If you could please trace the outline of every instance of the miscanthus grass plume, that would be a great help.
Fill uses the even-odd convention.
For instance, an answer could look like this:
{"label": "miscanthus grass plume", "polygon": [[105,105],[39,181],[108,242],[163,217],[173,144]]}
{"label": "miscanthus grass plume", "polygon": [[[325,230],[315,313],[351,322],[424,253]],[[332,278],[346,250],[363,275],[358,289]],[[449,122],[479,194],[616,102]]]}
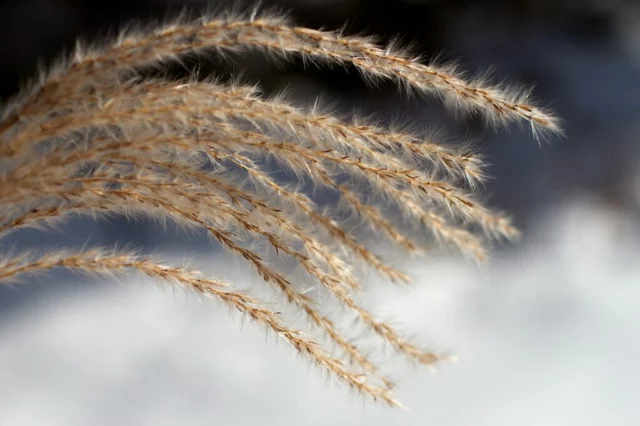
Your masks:
{"label": "miscanthus grass plume", "polygon": [[[367,81],[392,80],[410,94],[435,95],[458,110],[475,111],[496,125],[516,120],[531,126],[534,134],[560,131],[555,116],[528,101],[529,93],[466,78],[453,67],[427,64],[392,45],[382,46],[367,38],[297,27],[279,16],[253,15],[246,17],[209,17],[121,33],[117,39],[97,48],[78,47],[68,59],[41,75],[31,86],[3,108],[0,119],[0,239],[22,228],[45,228],[78,215],[142,215],[206,231],[213,241],[241,258],[308,320],[309,330],[297,330],[285,316],[255,295],[234,290],[234,284],[130,251],[103,248],[4,255],[0,262],[0,282],[9,283],[58,267],[98,275],[136,272],[179,285],[221,301],[278,335],[322,369],[363,394],[394,405],[393,384],[333,316],[322,307],[327,301],[295,282],[302,276],[306,286],[320,287],[367,329],[372,338],[415,362],[429,366],[447,357],[424,349],[375,316],[356,301],[364,273],[373,271],[398,284],[409,278],[376,252],[366,237],[372,235],[406,253],[420,255],[435,247],[450,247],[482,262],[491,240],[518,236],[508,217],[487,208],[474,194],[487,177],[481,156],[461,144],[460,149],[410,132],[388,128],[357,118],[340,118],[318,107],[302,108],[290,104],[284,96],[266,96],[255,86],[192,78],[184,80],[145,77],[141,70],[196,53],[214,52],[220,54],[257,50],[281,59],[297,56],[310,63],[354,66]],[[334,203],[317,204],[308,187],[333,194]],[[276,259],[296,264],[295,274]],[[280,179],[280,171],[289,171],[290,180]]]}

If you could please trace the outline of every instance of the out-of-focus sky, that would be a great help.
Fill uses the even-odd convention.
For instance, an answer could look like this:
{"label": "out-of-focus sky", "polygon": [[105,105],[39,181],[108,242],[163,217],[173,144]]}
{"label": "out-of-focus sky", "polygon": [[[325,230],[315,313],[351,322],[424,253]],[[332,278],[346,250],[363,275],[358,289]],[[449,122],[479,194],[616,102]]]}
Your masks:
{"label": "out-of-focus sky", "polygon": [[[338,101],[339,108],[361,110],[385,119],[396,116],[420,126],[442,127],[446,135],[475,138],[488,157],[494,179],[487,187],[489,203],[510,212],[526,233],[522,243],[499,247],[492,265],[478,267],[448,256],[408,262],[406,267],[414,277],[414,287],[397,292],[382,283],[372,283],[371,305],[421,340],[460,356],[457,364],[440,366],[436,373],[392,363],[400,382],[400,398],[412,409],[409,413],[375,406],[326,379],[286,347],[239,320],[210,301],[198,301],[195,296],[133,280],[97,284],[63,274],[31,281],[15,288],[0,288],[0,424],[21,425],[305,424],[564,425],[640,424],[640,371],[636,363],[640,353],[640,268],[636,260],[640,242],[640,26],[636,2],[502,1],[281,1],[296,22],[314,27],[348,28],[411,42],[428,57],[437,54],[460,61],[471,72],[494,68],[495,79],[534,86],[534,95],[555,109],[564,121],[566,137],[538,145],[525,129],[486,130],[480,121],[448,114],[433,101],[405,101],[388,87],[370,90],[350,71],[305,70],[296,63],[279,69],[255,56],[227,68],[213,58],[202,69],[228,74],[239,71],[274,91],[290,86],[300,102],[318,95]],[[16,90],[19,80],[33,74],[37,58],[50,59],[79,35],[90,38],[133,17],[140,19],[162,16],[187,4],[182,1],[83,2],[70,0],[22,0],[0,5],[0,96],[7,97]],[[249,288],[258,281],[241,262],[231,261],[202,242],[119,220],[106,224],[83,220],[56,234],[18,233],[1,242],[1,248],[127,242],[158,250],[170,257],[194,253],[207,270]],[[203,7],[204,1],[189,1],[193,8]]]}

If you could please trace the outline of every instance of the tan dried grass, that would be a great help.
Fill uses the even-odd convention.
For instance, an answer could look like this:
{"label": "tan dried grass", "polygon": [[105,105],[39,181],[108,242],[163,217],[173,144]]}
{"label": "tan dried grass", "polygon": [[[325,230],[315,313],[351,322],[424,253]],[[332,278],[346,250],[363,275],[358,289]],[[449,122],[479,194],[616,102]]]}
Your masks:
{"label": "tan dried grass", "polygon": [[[298,55],[309,61],[354,65],[368,80],[391,79],[410,92],[436,95],[460,109],[477,111],[494,123],[518,121],[530,124],[535,133],[561,131],[554,115],[527,102],[529,94],[466,79],[452,67],[425,64],[392,46],[378,47],[371,39],[296,27],[280,17],[254,15],[248,18],[205,18],[192,22],[178,22],[137,33],[123,33],[116,41],[98,49],[78,48],[70,60],[46,74],[2,110],[0,125],[0,238],[24,227],[42,228],[79,214],[99,216],[107,214],[145,215],[208,231],[211,238],[246,261],[291,304],[305,314],[313,328],[325,334],[334,345],[323,345],[287,324],[286,320],[254,297],[234,291],[232,285],[131,252],[100,249],[5,256],[0,262],[0,282],[12,282],[23,276],[60,267],[100,275],[133,271],[165,280],[217,299],[239,310],[289,342],[297,351],[363,394],[397,405],[392,395],[392,383],[332,319],[321,313],[321,301],[292,284],[292,277],[267,261],[254,243],[259,241],[299,265],[309,278],[326,289],[340,305],[352,312],[373,334],[410,359],[428,366],[444,358],[412,343],[357,303],[353,296],[361,289],[358,272],[369,267],[397,283],[409,278],[372,251],[348,221],[354,217],[368,229],[406,252],[419,254],[433,248],[433,242],[451,246],[476,259],[486,260],[488,240],[518,235],[507,217],[493,212],[478,201],[474,191],[485,179],[485,166],[479,154],[443,145],[430,139],[368,123],[347,122],[325,112],[296,108],[281,97],[263,97],[255,87],[193,80],[177,81],[143,79],[138,69],[190,53],[214,50],[221,53],[256,49],[280,57]],[[301,179],[339,195],[339,204],[322,209],[299,187],[278,181],[262,160],[269,157]],[[95,169],[91,174],[79,172],[89,164]],[[391,212],[398,212],[405,221],[395,220]]]}

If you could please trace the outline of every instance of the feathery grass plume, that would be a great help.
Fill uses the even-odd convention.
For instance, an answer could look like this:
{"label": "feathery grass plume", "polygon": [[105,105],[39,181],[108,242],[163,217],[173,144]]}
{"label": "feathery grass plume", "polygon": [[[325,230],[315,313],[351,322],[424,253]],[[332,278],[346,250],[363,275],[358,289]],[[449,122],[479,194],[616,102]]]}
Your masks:
{"label": "feathery grass plume", "polygon": [[[468,80],[450,67],[424,64],[394,47],[379,47],[370,39],[296,27],[280,17],[253,15],[247,17],[206,18],[154,27],[147,31],[123,33],[116,41],[95,49],[78,48],[68,61],[47,74],[5,107],[0,116],[0,238],[27,227],[44,229],[77,215],[144,215],[207,231],[211,239],[242,259],[308,319],[310,330],[303,334],[257,298],[233,290],[233,285],[210,279],[184,267],[168,266],[156,259],[123,250],[86,249],[75,252],[5,255],[0,261],[0,282],[11,283],[26,275],[61,268],[102,275],[132,271],[171,282],[223,301],[272,331],[327,372],[364,394],[397,406],[392,394],[393,383],[367,356],[365,346],[355,343],[331,315],[325,315],[321,298],[300,288],[284,265],[268,259],[271,254],[293,263],[377,338],[411,360],[428,366],[446,358],[412,343],[355,301],[362,284],[358,278],[365,270],[373,270],[394,282],[408,282],[408,275],[394,268],[365,242],[369,232],[409,253],[421,254],[437,246],[450,246],[477,260],[485,260],[489,241],[519,235],[507,217],[484,206],[474,193],[485,178],[485,164],[477,153],[444,145],[433,139],[353,119],[341,119],[316,107],[305,109],[293,106],[282,96],[264,96],[255,86],[190,79],[178,81],[145,78],[138,70],[195,52],[260,50],[282,58],[295,54],[308,61],[354,65],[368,80],[391,79],[411,92],[432,93],[465,110],[477,110],[496,123],[517,120],[529,123],[534,131],[559,132],[558,121],[549,111],[527,103],[527,94]],[[318,205],[303,187],[308,182],[335,195],[336,202],[327,206]],[[291,173],[295,182],[284,182],[275,176],[272,163]]]}

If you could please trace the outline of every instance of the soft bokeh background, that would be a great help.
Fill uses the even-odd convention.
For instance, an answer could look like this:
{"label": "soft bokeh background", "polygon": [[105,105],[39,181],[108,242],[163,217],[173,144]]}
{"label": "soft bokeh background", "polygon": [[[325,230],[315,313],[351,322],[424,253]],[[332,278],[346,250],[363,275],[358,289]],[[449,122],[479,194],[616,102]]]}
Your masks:
{"label": "soft bokeh background", "polygon": [[[297,63],[277,66],[255,54],[226,66],[214,58],[202,62],[204,70],[227,76],[240,72],[272,91],[287,89],[301,103],[318,96],[337,101],[338,108],[375,114],[381,121],[397,117],[420,126],[444,128],[450,138],[477,138],[492,165],[493,180],[487,188],[490,204],[511,212],[526,235],[520,243],[499,248],[491,265],[477,267],[457,258],[440,257],[406,263],[415,285],[400,291],[372,280],[366,302],[415,338],[456,354],[460,361],[432,372],[391,362],[400,383],[399,396],[412,410],[407,412],[376,406],[322,376],[287,347],[209,301],[139,280],[94,283],[60,272],[11,288],[0,288],[0,425],[252,425],[257,424],[300,425],[640,425],[640,265],[637,259],[640,248],[640,4],[634,1],[311,0],[279,1],[296,22],[313,27],[339,28],[347,22],[349,32],[365,32],[412,43],[426,55],[455,59],[471,72],[494,68],[494,79],[535,86],[535,95],[549,104],[564,120],[567,137],[539,146],[524,129],[486,130],[480,119],[453,117],[433,101],[404,100],[389,86],[369,90],[352,70],[305,70]],[[125,1],[11,0],[0,5],[0,95],[4,99],[16,91],[20,81],[32,75],[39,59],[48,61],[79,36],[92,39],[131,19],[163,18],[188,5],[193,10],[243,6],[235,2],[132,0]],[[127,242],[174,257],[194,257],[205,271],[232,279],[245,289],[259,282],[252,272],[199,237],[188,237],[147,224],[114,220],[104,224],[80,219],[54,234],[23,232],[1,242],[1,249]]]}

